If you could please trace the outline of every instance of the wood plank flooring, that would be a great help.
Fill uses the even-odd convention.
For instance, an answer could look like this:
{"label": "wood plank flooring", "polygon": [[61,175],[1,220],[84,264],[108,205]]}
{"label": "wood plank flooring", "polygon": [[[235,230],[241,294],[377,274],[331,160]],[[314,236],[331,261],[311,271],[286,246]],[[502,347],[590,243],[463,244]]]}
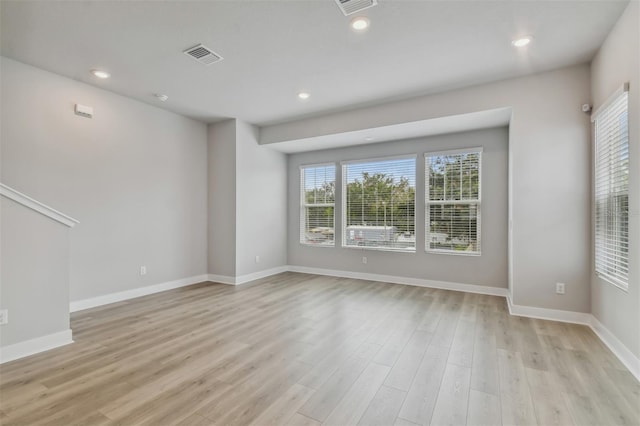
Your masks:
{"label": "wood plank flooring", "polygon": [[0,425],[315,425],[527,425],[640,424],[640,384],[587,327],[509,316],[504,298],[442,290],[292,273],[285,273],[238,287],[205,283],[72,314],[74,344],[0,366]]}

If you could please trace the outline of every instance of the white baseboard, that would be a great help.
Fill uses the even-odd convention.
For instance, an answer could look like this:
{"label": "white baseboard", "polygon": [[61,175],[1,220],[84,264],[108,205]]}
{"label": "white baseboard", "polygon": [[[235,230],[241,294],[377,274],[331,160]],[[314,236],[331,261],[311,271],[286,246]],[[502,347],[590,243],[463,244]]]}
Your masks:
{"label": "white baseboard", "polygon": [[212,274],[208,275],[210,281],[224,284],[233,285],[239,285],[247,283],[252,281],[270,276],[289,271],[289,266],[282,266],[269,269],[235,277]]}
{"label": "white baseboard", "polygon": [[[98,306],[130,299],[207,281],[231,285],[238,285],[288,271],[302,273],[401,284],[506,297],[510,314],[518,316],[586,325],[602,340],[639,381],[640,379],[640,360],[612,333],[591,314],[519,305],[514,305],[507,289],[503,288],[423,279],[318,268],[290,265],[286,265],[236,277],[211,274],[202,275],[121,292],[73,302],[70,303],[70,311],[74,312]],[[70,343],[72,343],[71,330],[0,348],[0,363],[8,361]]]}
{"label": "white baseboard", "polygon": [[257,272],[236,277],[235,282],[236,285],[243,284],[252,281],[270,276],[289,271],[289,267],[287,265],[273,268]]}
{"label": "white baseboard", "polygon": [[311,274],[358,279],[371,281],[386,282],[397,284],[409,285],[457,291],[507,297],[507,289],[505,288],[475,285],[451,282],[422,279],[417,278],[393,276],[358,272],[325,269],[290,265],[287,271]]}
{"label": "white baseboard", "polygon": [[511,297],[507,297],[508,308],[511,315],[547,320],[586,325],[590,325],[591,321],[591,315],[587,313],[552,309],[518,305],[513,304]]}
{"label": "white baseboard", "polygon": [[228,276],[212,274],[208,274],[208,281],[229,285],[236,285],[236,281],[235,283],[236,278],[232,276]]}
{"label": "white baseboard", "polygon": [[207,274],[167,282],[133,289],[77,301],[70,302],[70,312],[75,312],[95,307],[118,302],[160,292],[190,285],[210,280]]}
{"label": "white baseboard", "polygon": [[629,370],[635,377],[640,382],[640,358],[636,357],[624,344],[593,315],[590,315],[591,319],[590,326],[594,332],[600,339]]}
{"label": "white baseboard", "polygon": [[511,315],[578,324],[589,326],[600,339],[625,366],[634,375],[636,379],[640,381],[640,358],[636,357],[625,345],[592,314],[527,306],[514,305],[510,297],[507,297],[509,311]]}
{"label": "white baseboard", "polygon": [[32,339],[3,347],[0,347],[0,364],[4,363],[52,349],[72,343],[72,329],[68,329],[63,331]]}

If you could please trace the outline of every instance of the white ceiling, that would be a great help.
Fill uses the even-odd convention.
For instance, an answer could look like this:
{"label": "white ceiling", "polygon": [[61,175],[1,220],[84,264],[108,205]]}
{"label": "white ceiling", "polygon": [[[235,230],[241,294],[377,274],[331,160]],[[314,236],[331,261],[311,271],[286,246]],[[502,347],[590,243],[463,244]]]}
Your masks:
{"label": "white ceiling", "polygon": [[[343,16],[333,0],[247,1],[12,1],[2,0],[0,29],[2,55],[207,122],[233,117],[263,126],[302,117],[445,90],[582,63],[590,60],[627,4],[627,0],[483,1],[425,1],[380,0],[378,5],[359,14],[371,18],[371,30],[359,35],[349,30],[350,17]],[[206,67],[181,52],[201,42],[225,58],[222,62]],[[517,50],[510,45],[512,37],[531,33],[536,39],[527,49]],[[108,70],[113,78],[101,82],[88,73],[93,67]],[[308,101],[297,100],[296,93],[307,89],[312,95]],[[170,100],[163,104],[153,97],[154,93],[167,94]]]}

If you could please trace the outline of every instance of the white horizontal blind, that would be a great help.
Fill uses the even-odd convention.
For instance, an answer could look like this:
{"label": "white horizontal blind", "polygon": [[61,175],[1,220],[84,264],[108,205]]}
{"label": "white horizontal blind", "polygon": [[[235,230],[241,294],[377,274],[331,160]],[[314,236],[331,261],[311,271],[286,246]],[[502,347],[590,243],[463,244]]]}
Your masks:
{"label": "white horizontal blind", "polygon": [[462,151],[458,150],[438,153],[425,153],[425,179],[426,183],[425,206],[425,228],[426,232],[425,249],[432,252],[444,252],[464,254],[480,254],[481,170],[481,148],[475,148]]}
{"label": "white horizontal blind", "polygon": [[628,208],[629,186],[628,99],[628,92],[623,92],[599,112],[595,119],[595,208],[596,212],[595,231],[595,265],[597,274],[616,285],[624,288],[628,287],[629,212]]}
{"label": "white horizontal blind", "polygon": [[415,251],[415,180],[416,158],[412,157],[391,158],[367,161],[343,163],[343,247],[361,247],[369,249]]}
{"label": "white horizontal blind", "polygon": [[335,177],[336,169],[334,164],[328,165],[301,166],[301,198],[300,221],[300,243],[307,244],[329,246],[335,246],[334,232],[335,190]]}

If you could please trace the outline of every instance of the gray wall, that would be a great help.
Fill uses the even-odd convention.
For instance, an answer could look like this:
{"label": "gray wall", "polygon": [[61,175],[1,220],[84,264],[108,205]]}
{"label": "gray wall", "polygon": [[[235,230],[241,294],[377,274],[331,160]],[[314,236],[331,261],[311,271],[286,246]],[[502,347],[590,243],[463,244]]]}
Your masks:
{"label": "gray wall", "polygon": [[592,87],[593,104],[596,109],[625,82],[630,82],[629,107],[630,192],[629,201],[630,217],[629,230],[630,234],[629,245],[629,288],[626,292],[595,276],[593,264],[591,269],[592,301],[592,314],[638,357],[640,357],[640,3],[632,0],[592,62]]}
{"label": "gray wall", "polygon": [[[287,164],[286,155],[258,144],[258,132],[256,127],[236,119],[237,126],[236,175],[236,224],[236,275],[240,276],[286,265],[287,249],[286,237],[287,209]],[[259,263],[255,262],[257,255],[260,259]]]}
{"label": "gray wall", "polygon": [[4,197],[0,197],[0,226],[1,234],[0,253],[0,309],[9,309],[9,323],[1,326],[0,339],[0,346],[5,346],[63,331],[69,330],[69,231],[68,227]]}
{"label": "gray wall", "polygon": [[[507,128],[492,129],[423,138],[296,154],[289,156],[289,214],[288,237],[288,261],[290,265],[381,274],[405,277],[507,288],[507,192],[508,132]],[[417,154],[416,173],[416,253],[380,251],[341,247],[342,236],[341,175],[340,161],[374,158],[405,154]],[[470,256],[425,253],[425,213],[424,153],[429,152],[483,146],[482,163],[482,256]],[[300,165],[335,161],[337,170],[336,183],[337,192],[336,211],[336,247],[332,248],[307,246],[300,243],[299,230],[300,218]],[[362,263],[362,256],[367,256],[367,264]]]}
{"label": "gray wall", "polygon": [[[510,166],[509,211],[512,226],[510,236],[511,288],[514,304],[582,312],[590,312],[590,247],[591,243],[590,148],[590,124],[588,115],[581,112],[581,105],[590,101],[590,73],[588,65],[580,65],[549,72],[434,95],[426,96],[265,127],[261,129],[261,144],[337,133],[505,107],[513,108],[509,134],[509,162]],[[566,282],[566,295],[555,295],[555,282]]]}
{"label": "gray wall", "polygon": [[[2,57],[1,62],[1,130],[2,168],[0,181],[81,221],[71,234],[71,261],[70,296],[73,301],[207,273],[207,145],[206,125],[202,123],[66,78]],[[95,112],[94,119],[81,118],[72,112],[75,102],[92,106]],[[140,265],[147,265],[148,275],[140,276]]]}
{"label": "gray wall", "polygon": [[286,265],[286,207],[287,203],[286,180],[286,155],[258,144],[258,128],[237,118],[209,125],[209,234],[209,273],[231,279]]}
{"label": "gray wall", "polygon": [[209,125],[208,130],[208,179],[209,183],[208,200],[208,273],[230,277],[234,277],[236,273],[236,137],[236,120],[232,119]]}

